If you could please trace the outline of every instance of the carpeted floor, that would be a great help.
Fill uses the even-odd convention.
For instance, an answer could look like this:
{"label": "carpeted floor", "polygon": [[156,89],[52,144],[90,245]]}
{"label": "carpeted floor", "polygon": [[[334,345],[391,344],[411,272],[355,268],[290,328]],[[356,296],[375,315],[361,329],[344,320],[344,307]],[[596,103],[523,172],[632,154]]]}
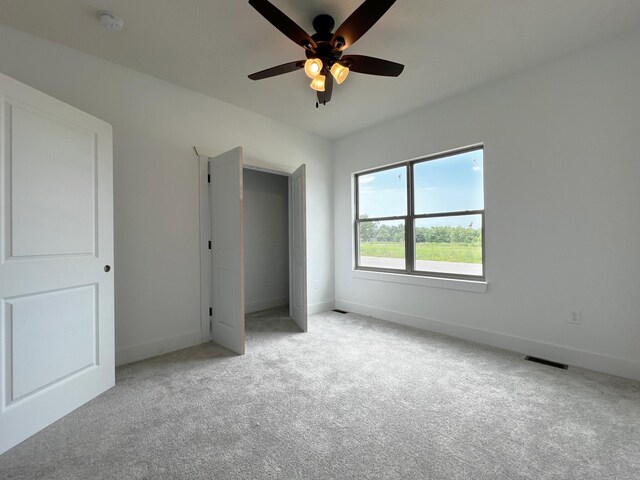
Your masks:
{"label": "carpeted floor", "polygon": [[210,343],[118,368],[117,386],[0,457],[1,479],[260,479],[629,479],[640,480],[640,383],[575,368],[566,371],[528,362],[512,353],[431,334],[352,314],[325,313],[310,318],[310,333],[302,334],[281,308],[247,317],[247,354],[240,358]]}

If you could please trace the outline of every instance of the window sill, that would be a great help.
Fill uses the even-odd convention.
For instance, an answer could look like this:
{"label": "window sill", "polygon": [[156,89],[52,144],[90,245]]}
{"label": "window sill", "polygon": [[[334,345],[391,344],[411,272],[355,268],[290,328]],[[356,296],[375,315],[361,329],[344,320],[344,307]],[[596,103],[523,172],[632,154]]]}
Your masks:
{"label": "window sill", "polygon": [[396,273],[377,272],[358,270],[353,269],[352,272],[354,278],[366,280],[395,283],[428,287],[480,293],[485,293],[488,288],[488,283],[484,281],[467,280],[459,279],[411,275]]}

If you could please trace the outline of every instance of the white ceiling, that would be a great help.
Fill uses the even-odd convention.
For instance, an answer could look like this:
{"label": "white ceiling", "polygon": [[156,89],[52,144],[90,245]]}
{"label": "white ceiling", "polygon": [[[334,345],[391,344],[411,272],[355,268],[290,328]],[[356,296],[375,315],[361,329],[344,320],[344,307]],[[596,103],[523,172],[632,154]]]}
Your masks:
{"label": "white ceiling", "polygon": [[[246,77],[250,73],[283,63],[304,58],[303,51],[273,27],[243,0],[0,0],[0,22],[24,31],[123,65],[330,138],[336,138],[484,83],[513,74],[640,27],[640,0],[399,0],[371,30],[349,49],[348,53],[376,56],[405,64],[405,71],[398,79],[351,74],[343,85],[336,86],[330,104],[315,110],[315,93],[308,87],[309,81],[302,71],[255,82]],[[360,4],[361,0],[270,0],[311,34],[311,20],[319,13],[332,14],[338,25]],[[126,21],[122,32],[107,31],[97,22],[97,10],[112,10]]]}

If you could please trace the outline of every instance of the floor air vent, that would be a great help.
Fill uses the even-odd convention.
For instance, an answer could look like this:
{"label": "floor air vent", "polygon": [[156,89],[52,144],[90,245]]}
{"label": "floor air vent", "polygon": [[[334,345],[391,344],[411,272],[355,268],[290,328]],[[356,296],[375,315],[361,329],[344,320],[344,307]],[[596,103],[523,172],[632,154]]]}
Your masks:
{"label": "floor air vent", "polygon": [[334,309],[331,311],[342,314],[346,314],[349,312],[342,310],[338,309]]}
{"label": "floor air vent", "polygon": [[561,369],[566,370],[568,369],[568,365],[559,363],[544,359],[530,356],[525,356],[525,360],[557,368]]}

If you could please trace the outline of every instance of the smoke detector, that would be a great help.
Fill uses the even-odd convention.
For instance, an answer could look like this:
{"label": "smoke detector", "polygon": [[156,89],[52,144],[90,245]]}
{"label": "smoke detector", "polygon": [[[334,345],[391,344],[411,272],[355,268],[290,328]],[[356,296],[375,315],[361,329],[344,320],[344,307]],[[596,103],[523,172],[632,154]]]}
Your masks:
{"label": "smoke detector", "polygon": [[124,25],[124,21],[119,17],[113,13],[104,11],[98,12],[98,18],[101,24],[106,28],[110,30],[114,30],[118,31],[122,30]]}

